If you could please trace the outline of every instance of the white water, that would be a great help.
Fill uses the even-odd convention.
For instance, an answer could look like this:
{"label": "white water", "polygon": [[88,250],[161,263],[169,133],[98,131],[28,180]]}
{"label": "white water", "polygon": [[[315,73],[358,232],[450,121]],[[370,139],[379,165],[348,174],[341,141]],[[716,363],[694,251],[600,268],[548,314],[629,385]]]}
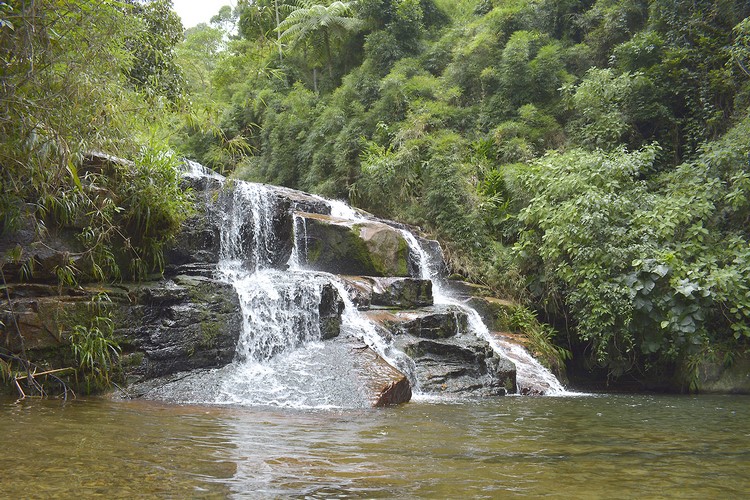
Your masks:
{"label": "white water", "polygon": [[215,179],[224,182],[226,178],[197,162],[185,158],[183,161],[184,168],[183,175],[187,177],[198,178],[205,177]]}
{"label": "white water", "polygon": [[562,395],[568,393],[555,376],[542,365],[521,346],[500,339],[491,333],[479,314],[475,309],[453,297],[447,289],[442,285],[440,276],[427,253],[412,233],[403,229],[401,231],[411,250],[419,256],[419,268],[422,279],[431,279],[433,288],[433,296],[435,304],[445,304],[454,305],[462,309],[468,315],[470,331],[487,341],[495,352],[512,361],[516,367],[517,384],[519,392],[528,391],[532,393],[542,393],[546,395]]}
{"label": "white water", "polygon": [[[288,263],[288,271],[271,269],[276,241],[271,221],[275,208],[272,187],[235,180],[221,229],[221,250],[217,276],[234,286],[238,294],[243,316],[243,326],[234,363],[209,373],[204,379],[190,380],[182,385],[199,398],[208,386],[217,387],[212,402],[222,404],[265,405],[325,408],[347,406],[353,398],[366,402],[367,398],[360,388],[338,375],[348,361],[349,353],[321,342],[319,306],[323,286],[330,282],[337,289],[345,304],[342,320],[342,331],[354,335],[409,378],[416,396],[420,397],[413,361],[386,341],[372,321],[358,311],[338,277],[329,274],[305,270],[300,264],[308,249],[297,246],[307,241],[304,217],[294,217],[294,247]],[[564,391],[558,381],[520,347],[502,345],[489,332],[476,311],[453,298],[445,291],[428,255],[411,232],[400,229],[413,252],[419,256],[419,277],[432,280],[435,303],[457,305],[467,312],[471,331],[489,342],[495,351],[509,358],[516,364],[519,389],[532,384],[549,395]],[[332,216],[354,221],[365,220],[361,214],[343,202],[319,199],[330,205]],[[225,178],[194,162],[187,162],[187,176],[216,178],[223,183]]]}

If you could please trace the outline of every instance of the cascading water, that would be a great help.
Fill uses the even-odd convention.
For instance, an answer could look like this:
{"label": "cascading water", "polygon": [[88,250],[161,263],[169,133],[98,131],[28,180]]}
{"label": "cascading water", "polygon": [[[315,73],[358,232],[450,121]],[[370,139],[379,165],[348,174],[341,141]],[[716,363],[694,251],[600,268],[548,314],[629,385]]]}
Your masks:
{"label": "cascading water", "polygon": [[[350,298],[343,282],[338,276],[304,269],[300,263],[307,259],[307,230],[305,218],[294,215],[291,226],[294,246],[286,255],[277,240],[274,214],[280,213],[274,187],[233,180],[232,189],[223,189],[225,209],[222,213],[220,260],[217,267],[217,277],[233,285],[238,294],[243,316],[243,327],[234,362],[222,368],[184,377],[178,382],[179,388],[165,386],[157,396],[170,399],[169,395],[179,391],[181,401],[210,402],[222,404],[267,405],[303,407],[369,406],[368,396],[352,377],[342,377],[341,373],[351,369],[351,354],[345,346],[321,342],[320,313],[321,295],[324,287],[334,286],[344,303],[340,332],[358,339],[407,376],[415,392],[419,391],[413,360],[397,349],[378,331],[378,327],[357,309]],[[438,274],[438,267],[411,232],[399,228],[412,251],[418,258],[417,275],[432,281],[435,303],[459,306],[468,314],[470,331],[488,341],[493,349],[516,364],[519,388],[534,386],[549,394],[565,392],[558,381],[520,347],[503,344],[491,335],[476,311],[449,295]],[[355,222],[367,219],[361,213],[342,202],[313,197],[327,204],[333,217]],[[229,181],[194,162],[187,162],[186,176],[211,178],[225,184]]]}
{"label": "cascading water", "polygon": [[421,278],[432,280],[434,302],[438,304],[446,304],[458,306],[467,313],[469,320],[469,329],[478,336],[485,339],[496,352],[509,359],[515,363],[518,389],[522,393],[542,393],[548,395],[559,395],[566,394],[566,390],[555,376],[543,366],[521,346],[503,340],[498,338],[490,332],[478,312],[473,308],[463,303],[451,295],[443,285],[442,280],[430,257],[413,234],[402,228],[402,233],[412,251],[418,255]]}

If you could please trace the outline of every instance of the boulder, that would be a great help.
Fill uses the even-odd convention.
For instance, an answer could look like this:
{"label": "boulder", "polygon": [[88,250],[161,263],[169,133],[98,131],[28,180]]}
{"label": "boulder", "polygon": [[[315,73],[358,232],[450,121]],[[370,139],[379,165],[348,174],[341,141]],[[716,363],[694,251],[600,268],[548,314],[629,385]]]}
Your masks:
{"label": "boulder", "polygon": [[405,309],[428,306],[433,304],[432,287],[432,282],[428,280],[415,278],[389,278],[362,276],[342,276],[341,278],[352,302],[361,310],[365,310],[373,306],[378,306]]}
{"label": "boulder", "polygon": [[388,363],[378,354],[366,345],[362,345],[356,340],[350,337],[346,337],[339,340],[348,346],[359,382],[364,388],[373,407],[379,407],[397,405],[410,401],[412,394],[411,384],[406,376]]}
{"label": "boulder", "polygon": [[512,362],[496,353],[487,341],[468,332],[466,313],[456,306],[437,306],[416,311],[397,311],[373,310],[366,313],[368,317],[386,329],[395,346],[412,359],[415,365],[414,373],[419,389],[424,392],[479,397],[502,395],[516,391],[515,366]]}
{"label": "boulder", "polygon": [[372,293],[372,282],[369,277],[357,276],[339,276],[347,293],[349,298],[358,310],[366,310],[371,307]]}
{"label": "boulder", "polygon": [[313,269],[335,274],[373,276],[409,277],[410,254],[408,244],[400,231],[386,224],[375,221],[352,221],[324,215],[305,213],[296,214],[303,222],[304,226],[302,240],[298,245],[304,250],[300,258],[303,264]]}
{"label": "boulder", "polygon": [[417,307],[429,306],[433,304],[432,287],[432,283],[430,280],[413,278],[372,278],[373,286],[372,291],[371,304],[378,306],[395,307],[405,309]]}
{"label": "boulder", "polygon": [[338,336],[340,332],[342,320],[341,316],[345,307],[344,301],[340,296],[338,291],[332,284],[328,283],[321,288],[321,300],[318,308],[319,312],[321,338],[324,340]]}
{"label": "boulder", "polygon": [[123,361],[129,375],[139,379],[156,377],[191,369],[223,366],[233,359],[242,324],[238,298],[232,286],[209,278],[179,275],[170,280],[127,287],[130,304],[121,304],[115,315],[116,335],[120,340],[123,348]]}
{"label": "boulder", "polygon": [[[134,284],[113,287],[91,286],[60,289],[56,287],[33,284],[9,284],[15,320],[6,307],[2,310],[0,341],[12,352],[21,352],[21,346],[16,324],[22,336],[24,347],[30,360],[58,366],[69,366],[74,362],[69,348],[71,331],[75,325],[88,325],[95,313],[111,317],[115,325],[114,336],[122,348],[122,365],[126,375],[138,378],[147,378],[195,368],[220,366],[232,360],[241,327],[241,317],[237,295],[231,286],[211,279],[195,276],[178,276],[171,280],[162,280],[138,285]],[[103,302],[99,313],[92,310],[92,299],[105,292],[111,302]]]}

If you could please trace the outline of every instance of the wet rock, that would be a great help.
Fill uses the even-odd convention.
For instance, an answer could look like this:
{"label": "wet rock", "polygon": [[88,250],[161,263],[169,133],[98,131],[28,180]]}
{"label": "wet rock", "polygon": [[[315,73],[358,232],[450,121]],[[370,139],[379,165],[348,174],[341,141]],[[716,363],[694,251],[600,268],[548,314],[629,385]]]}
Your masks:
{"label": "wet rock", "polygon": [[218,195],[220,185],[215,185],[202,191],[195,191],[195,213],[183,223],[179,232],[171,243],[164,250],[165,266],[165,274],[169,275],[186,274],[196,274],[206,276],[210,276],[215,268],[220,256],[220,226],[221,216],[219,208],[212,203],[213,199]]}
{"label": "wet rock", "polygon": [[404,333],[417,337],[432,339],[439,339],[453,337],[468,330],[468,318],[465,312],[453,306],[437,306],[429,312],[417,315],[414,319],[403,321],[395,326]]}
{"label": "wet rock", "polygon": [[353,361],[359,384],[364,387],[365,391],[372,407],[379,407],[397,405],[410,401],[412,394],[411,384],[404,374],[389,364],[373,350],[350,337],[345,337],[340,340],[349,348],[349,356]]}
{"label": "wet rock", "polygon": [[352,302],[361,310],[365,310],[373,306],[391,307],[401,309],[407,309],[433,305],[432,282],[428,280],[413,278],[389,278],[362,276],[342,276],[341,278]]}
{"label": "wet rock", "polygon": [[329,216],[302,213],[298,213],[304,224],[304,240],[300,246],[305,249],[302,259],[311,269],[347,275],[409,277],[409,250],[408,245],[400,231],[386,224],[375,221],[360,221],[354,222]]}
{"label": "wet rock", "polygon": [[411,278],[372,278],[373,285],[371,301],[372,305],[401,308],[406,309],[433,305],[432,284],[430,280]]}
{"label": "wet rock", "polygon": [[374,403],[373,402],[373,407],[381,407],[397,405],[410,401],[412,394],[411,386],[406,376],[402,374],[398,380],[392,381],[382,387]]}
{"label": "wet rock", "polygon": [[470,296],[463,302],[468,306],[476,310],[485,324],[491,331],[508,330],[510,327],[507,320],[511,317],[518,305],[510,301],[488,296],[482,297],[474,296]]}
{"label": "wet rock", "polygon": [[[151,378],[191,369],[223,366],[232,361],[242,324],[238,298],[232,286],[212,279],[196,276],[178,276],[172,279],[132,288],[129,293],[134,302],[120,308],[116,318],[116,333],[123,343],[123,351],[130,360],[128,373],[138,378]],[[133,358],[139,362],[132,363]]]}
{"label": "wet rock", "polygon": [[456,394],[480,397],[504,395],[515,392],[515,367],[512,362],[496,354],[486,341],[465,335],[460,338],[438,340],[418,339],[411,336],[396,337],[396,345],[413,359],[416,367],[415,373],[421,390],[434,393]]}
{"label": "wet rock", "polygon": [[358,310],[366,310],[370,308],[372,296],[372,282],[368,277],[356,276],[339,276],[350,299]]}
{"label": "wet rock", "polygon": [[320,329],[322,339],[329,339],[338,336],[340,332],[342,319],[341,316],[343,312],[345,305],[336,288],[328,282],[321,288],[321,301],[319,305]]}
{"label": "wet rock", "polygon": [[327,215],[331,214],[331,207],[325,200],[316,196],[300,191],[280,186],[269,186],[266,187],[276,196],[278,200],[283,201],[287,211],[290,215],[294,212],[301,212],[314,214]]}
{"label": "wet rock", "polygon": [[459,395],[477,397],[502,395],[516,391],[515,364],[494,352],[488,342],[468,332],[466,314],[456,306],[437,306],[416,311],[402,311],[398,312],[378,310],[366,312],[367,316],[387,330],[397,348],[405,352],[415,363],[414,375],[421,390],[430,393]]}
{"label": "wet rock", "polygon": [[[177,276],[172,280],[162,280],[141,285],[127,284],[116,287],[89,286],[72,289],[60,289],[38,285],[12,285],[13,316],[6,307],[1,313],[4,326],[0,332],[0,339],[11,352],[21,352],[21,344],[16,325],[23,339],[23,346],[32,360],[41,359],[51,363],[71,365],[70,334],[76,325],[89,325],[93,316],[98,314],[112,317],[115,327],[114,335],[123,349],[123,368],[127,375],[139,378],[149,378],[189,369],[222,366],[232,360],[241,327],[241,317],[237,295],[231,286],[211,279],[200,277]],[[102,303],[101,310],[95,311],[92,307],[92,298],[105,292],[111,301]]]}

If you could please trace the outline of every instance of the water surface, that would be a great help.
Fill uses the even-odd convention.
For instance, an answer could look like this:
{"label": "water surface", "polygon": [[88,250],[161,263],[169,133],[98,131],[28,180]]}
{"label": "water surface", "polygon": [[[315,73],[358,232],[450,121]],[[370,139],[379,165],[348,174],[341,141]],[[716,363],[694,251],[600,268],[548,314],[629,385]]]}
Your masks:
{"label": "water surface", "polygon": [[599,396],[542,398],[508,397],[490,401],[457,403],[418,401],[396,408],[373,410],[302,410],[216,406],[181,406],[149,401],[78,400],[70,402],[0,400],[0,416],[6,448],[0,456],[4,496],[11,498],[87,497],[250,498],[306,497],[317,498],[460,498],[550,497],[569,498],[733,498],[750,496],[750,398],[733,396],[681,396],[607,395]]}

